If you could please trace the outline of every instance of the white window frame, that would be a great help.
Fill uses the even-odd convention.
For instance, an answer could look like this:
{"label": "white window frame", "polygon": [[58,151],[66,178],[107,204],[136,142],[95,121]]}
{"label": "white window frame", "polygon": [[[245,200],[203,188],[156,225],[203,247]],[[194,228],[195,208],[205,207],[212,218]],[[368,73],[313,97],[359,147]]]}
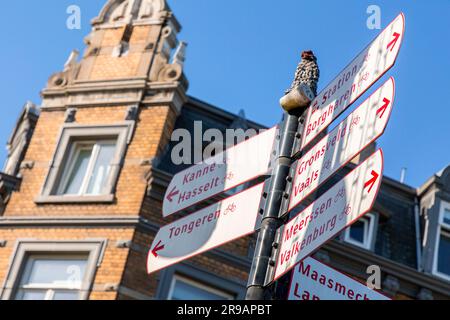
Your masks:
{"label": "white window frame", "polygon": [[58,290],[73,291],[78,293],[80,300],[82,293],[82,285],[86,280],[87,274],[86,270],[83,277],[83,279],[77,283],[74,282],[62,284],[37,284],[39,283],[25,285],[21,284],[24,277],[28,277],[31,270],[32,263],[29,263],[35,260],[42,259],[57,260],[59,261],[72,259],[77,258],[81,260],[86,260],[86,266],[89,261],[89,254],[78,254],[70,255],[66,253],[62,253],[60,254],[56,253],[51,255],[47,254],[32,254],[26,257],[23,263],[25,266],[24,270],[20,273],[18,281],[18,286],[15,292],[15,297],[17,297],[19,290],[31,290],[46,291],[44,300],[53,300],[57,289]]}
{"label": "white window frame", "polygon": [[[371,250],[372,248],[373,239],[375,231],[375,227],[376,217],[374,213],[368,213],[362,217],[358,220],[356,221],[364,220],[365,225],[367,225],[367,232],[368,232],[367,236],[366,243],[362,243],[358,241],[353,240],[350,235],[351,226],[348,227],[345,231],[344,237],[344,241],[367,250]],[[365,237],[366,239],[366,234]]]}
{"label": "white window frame", "polygon": [[172,278],[168,295],[168,300],[172,300],[173,294],[175,289],[176,281],[180,281],[204,291],[211,293],[215,295],[223,297],[224,300],[234,300],[235,298],[234,296],[219,289],[212,287],[191,279],[187,277],[178,275],[174,275]]}
{"label": "white window frame", "polygon": [[[91,157],[90,157],[87,169],[78,194],[80,196],[86,195],[89,196],[87,192],[89,185],[95,166],[97,162],[100,151],[100,146],[108,144],[114,144],[115,148],[115,152],[117,152],[117,140],[113,139],[98,139],[96,140],[87,140],[75,141],[70,145],[71,150],[67,159],[65,168],[61,178],[57,193],[58,195],[65,196],[74,196],[71,194],[65,194],[64,191],[67,187],[70,177],[73,172],[76,161],[82,149],[88,149],[86,148],[92,149]],[[106,180],[107,182],[112,171],[109,171]]]}
{"label": "white window frame", "polygon": [[441,227],[442,225],[445,229],[450,230],[450,223],[448,223],[444,222],[445,212],[446,211],[450,212],[450,203],[444,203],[442,207],[443,208],[441,214],[440,221]]}
{"label": "white window frame", "polygon": [[450,225],[445,223],[444,222],[444,216],[445,210],[450,210],[450,203],[442,201],[441,203],[438,223],[438,227],[436,229],[436,239],[433,256],[432,274],[448,281],[450,281],[450,275],[443,273],[438,271],[438,261],[439,257],[438,256],[440,241],[441,234],[444,232],[450,236]]}

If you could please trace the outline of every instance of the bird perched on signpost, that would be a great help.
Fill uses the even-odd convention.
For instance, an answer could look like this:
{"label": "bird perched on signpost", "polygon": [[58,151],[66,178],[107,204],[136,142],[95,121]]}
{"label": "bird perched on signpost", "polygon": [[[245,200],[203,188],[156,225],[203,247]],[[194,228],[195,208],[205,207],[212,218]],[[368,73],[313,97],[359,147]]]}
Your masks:
{"label": "bird perched on signpost", "polygon": [[280,101],[281,106],[287,111],[308,106],[311,101],[317,96],[317,86],[320,75],[320,71],[317,63],[317,59],[312,50],[302,52],[301,61],[297,67],[294,80],[290,88],[286,90],[285,95]]}

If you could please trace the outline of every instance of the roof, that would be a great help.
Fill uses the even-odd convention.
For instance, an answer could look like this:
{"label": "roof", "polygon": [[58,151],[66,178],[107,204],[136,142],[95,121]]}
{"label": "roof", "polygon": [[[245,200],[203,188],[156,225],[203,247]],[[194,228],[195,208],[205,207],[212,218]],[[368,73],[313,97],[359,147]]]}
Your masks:
{"label": "roof", "polygon": [[[232,113],[201,100],[192,96],[188,96],[188,101],[183,108],[194,108],[200,112],[202,112],[206,115],[207,114],[214,118],[218,118],[220,122],[221,121],[233,121],[239,118],[241,116],[236,114]],[[249,127],[263,129],[267,129],[268,127],[253,121],[246,119],[247,123],[248,123]]]}
{"label": "roof", "polygon": [[[186,142],[191,144],[191,150],[195,150],[195,146],[198,150],[198,142],[200,139],[202,149],[211,142],[207,141],[203,141],[203,134],[210,129],[217,129],[224,134],[227,129],[233,128],[235,129],[238,127],[244,130],[253,129],[257,132],[262,129],[266,129],[267,127],[253,121],[243,118],[243,112],[237,115],[219,108],[193,97],[189,96],[187,101],[181,110],[181,112],[176,121],[174,131],[180,129],[189,131],[190,141]],[[173,174],[185,169],[199,161],[194,161],[195,159],[193,154],[190,155],[191,163],[178,165],[174,164],[172,160],[172,149],[183,141],[181,137],[179,141],[170,141],[164,153],[160,158],[156,160],[155,167],[168,173]],[[200,129],[201,131],[201,137],[197,136]]]}

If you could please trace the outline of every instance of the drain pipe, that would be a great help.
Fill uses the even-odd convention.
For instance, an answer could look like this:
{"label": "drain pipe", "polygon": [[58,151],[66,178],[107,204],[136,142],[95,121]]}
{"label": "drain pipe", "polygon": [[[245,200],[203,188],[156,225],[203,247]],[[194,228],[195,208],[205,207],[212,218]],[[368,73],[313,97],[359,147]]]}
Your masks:
{"label": "drain pipe", "polygon": [[415,219],[415,223],[416,243],[417,267],[418,271],[423,271],[422,260],[422,244],[420,232],[420,221],[419,202],[417,196],[415,199],[414,211]]}

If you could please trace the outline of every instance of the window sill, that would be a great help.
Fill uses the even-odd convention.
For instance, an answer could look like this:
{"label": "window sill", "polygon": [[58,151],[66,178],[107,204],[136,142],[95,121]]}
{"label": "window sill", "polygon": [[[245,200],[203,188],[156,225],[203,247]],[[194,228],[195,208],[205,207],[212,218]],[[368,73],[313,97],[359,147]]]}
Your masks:
{"label": "window sill", "polygon": [[369,251],[374,251],[368,245],[361,243],[357,241],[353,241],[348,239],[344,239],[344,242],[351,245],[359,248],[362,249]]}
{"label": "window sill", "polygon": [[450,274],[448,275],[444,273],[434,270],[433,272],[432,270],[432,275],[436,276],[435,277],[445,281],[450,282]]}
{"label": "window sill", "polygon": [[105,203],[109,204],[114,202],[114,194],[107,194],[109,195],[89,196],[39,196],[33,201],[37,204],[68,204],[79,203],[83,204],[94,203]]}

